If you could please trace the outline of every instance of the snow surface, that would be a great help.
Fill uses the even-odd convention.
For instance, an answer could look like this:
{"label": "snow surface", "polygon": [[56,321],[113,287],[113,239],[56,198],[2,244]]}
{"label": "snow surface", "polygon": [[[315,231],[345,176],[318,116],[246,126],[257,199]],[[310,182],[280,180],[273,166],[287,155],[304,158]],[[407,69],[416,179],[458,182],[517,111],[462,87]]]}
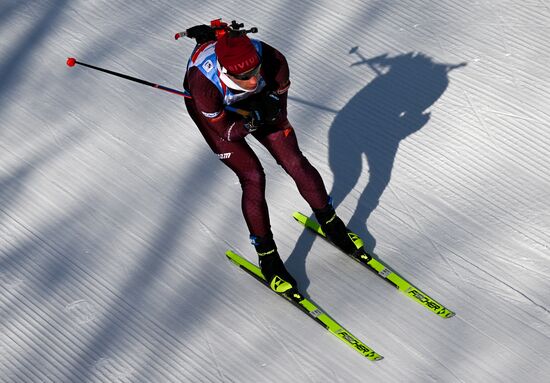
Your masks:
{"label": "snow surface", "polygon": [[[134,1],[0,0],[0,382],[548,382],[550,374],[550,148],[550,0],[385,1]],[[339,215],[364,236],[369,248],[403,276],[457,313],[451,320],[437,317],[293,222],[292,211],[311,212],[289,179],[262,147],[250,141],[265,165],[272,224],[281,255],[311,299],[386,359],[371,363],[224,259],[228,246],[256,260],[240,210],[240,188],[234,175],[209,150],[183,107],[183,98],[81,67],[69,68],[64,63],[70,57],[179,89],[192,43],[188,40],[173,41],[174,33],[218,17],[259,27],[258,37],[286,53],[291,69],[289,113],[303,151],[319,170],[338,205]]]}

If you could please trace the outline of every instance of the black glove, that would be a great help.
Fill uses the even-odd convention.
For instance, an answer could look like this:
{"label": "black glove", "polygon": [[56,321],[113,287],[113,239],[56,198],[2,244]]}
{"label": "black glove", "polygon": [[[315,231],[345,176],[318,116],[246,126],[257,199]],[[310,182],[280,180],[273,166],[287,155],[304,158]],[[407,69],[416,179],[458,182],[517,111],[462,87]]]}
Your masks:
{"label": "black glove", "polygon": [[194,38],[198,44],[202,44],[209,41],[216,41],[216,36],[214,30],[210,26],[202,24],[204,25],[200,25],[194,26],[186,30],[186,35],[190,38]]}
{"label": "black glove", "polygon": [[263,123],[262,118],[261,112],[258,110],[250,110],[249,115],[245,117],[245,122],[243,126],[250,133],[251,133],[257,130],[262,124]]}
{"label": "black glove", "polygon": [[280,98],[276,93],[272,92],[267,92],[261,95],[260,95],[249,104],[249,109],[252,117],[249,116],[248,118],[254,118],[255,122],[257,126],[264,124],[267,124],[275,122],[281,110],[280,103]]}
{"label": "black glove", "polygon": [[265,123],[271,123],[276,121],[278,116],[281,111],[280,102],[280,97],[274,92],[269,92],[264,96],[263,101],[263,111],[264,115],[263,115]]}

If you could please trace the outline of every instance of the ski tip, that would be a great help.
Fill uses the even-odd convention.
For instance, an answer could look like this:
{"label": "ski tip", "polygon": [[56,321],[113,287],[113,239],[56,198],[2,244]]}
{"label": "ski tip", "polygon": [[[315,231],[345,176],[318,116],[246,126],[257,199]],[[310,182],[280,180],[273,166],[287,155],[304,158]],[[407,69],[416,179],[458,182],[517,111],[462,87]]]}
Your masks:
{"label": "ski tip", "polygon": [[383,356],[378,354],[374,352],[370,353],[372,354],[364,355],[364,356],[371,361],[376,362],[384,359],[384,357]]}
{"label": "ski tip", "polygon": [[457,314],[451,311],[450,311],[442,318],[447,319],[449,319],[455,316]]}

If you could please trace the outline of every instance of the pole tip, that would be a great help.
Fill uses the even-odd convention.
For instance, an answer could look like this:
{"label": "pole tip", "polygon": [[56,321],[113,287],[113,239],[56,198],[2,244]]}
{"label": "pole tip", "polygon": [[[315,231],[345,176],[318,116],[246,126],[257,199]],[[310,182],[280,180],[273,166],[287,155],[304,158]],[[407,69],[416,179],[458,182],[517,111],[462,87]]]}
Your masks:
{"label": "pole tip", "polygon": [[76,60],[76,59],[71,57],[67,59],[66,64],[70,67],[74,67],[77,61]]}

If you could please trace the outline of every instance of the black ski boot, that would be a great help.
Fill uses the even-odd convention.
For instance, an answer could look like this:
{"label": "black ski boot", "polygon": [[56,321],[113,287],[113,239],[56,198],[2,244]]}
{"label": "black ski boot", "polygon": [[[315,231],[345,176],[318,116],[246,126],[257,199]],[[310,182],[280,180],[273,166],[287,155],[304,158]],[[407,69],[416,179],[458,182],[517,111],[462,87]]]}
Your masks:
{"label": "black ski boot", "polygon": [[367,256],[363,242],[360,237],[347,228],[341,219],[336,214],[333,207],[330,203],[324,208],[319,210],[315,209],[314,210],[315,215],[323,231],[331,242],[347,254],[355,257],[356,258],[363,258]]}
{"label": "black ski boot", "polygon": [[263,275],[268,282],[271,289],[278,293],[283,293],[287,292],[291,289],[296,288],[297,284],[295,280],[286,269],[279,255],[274,241],[271,235],[269,235],[262,238],[262,237],[251,236],[252,242],[255,247],[259,257],[259,264]]}

